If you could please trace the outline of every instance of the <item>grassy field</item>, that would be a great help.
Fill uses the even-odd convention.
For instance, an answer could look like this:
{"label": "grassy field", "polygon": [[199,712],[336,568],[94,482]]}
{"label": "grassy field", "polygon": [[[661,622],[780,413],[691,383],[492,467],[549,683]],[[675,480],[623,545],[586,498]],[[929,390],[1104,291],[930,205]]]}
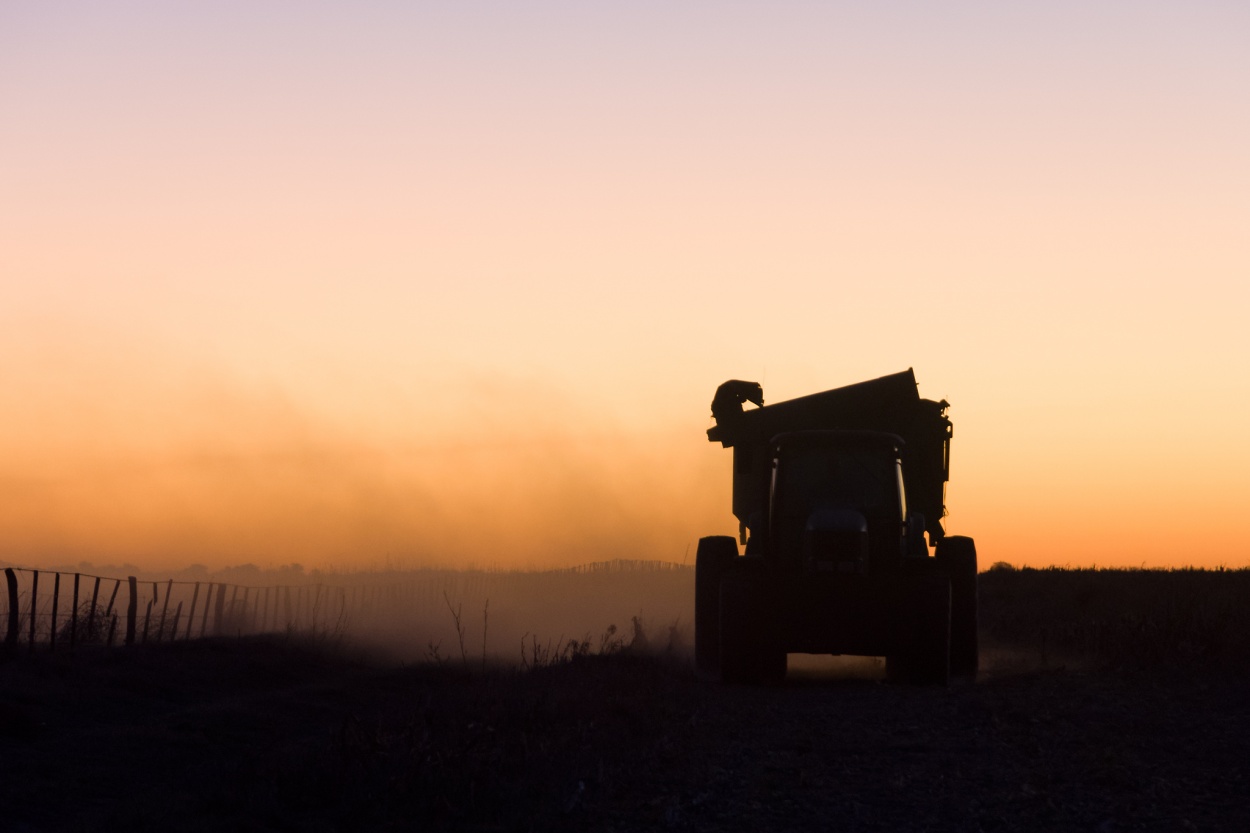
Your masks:
{"label": "grassy field", "polygon": [[[142,576],[138,582],[139,642],[149,629],[153,640],[171,638],[164,621],[184,606],[193,610],[193,591],[224,587],[233,604],[253,605],[250,616],[232,615],[228,604],[223,626],[215,629],[203,600],[194,618],[184,616],[178,633],[247,635],[261,619],[269,632],[308,631],[345,637],[382,660],[397,662],[429,661],[481,665],[483,661],[528,664],[551,655],[644,640],[678,653],[690,651],[693,619],[693,569],[654,562],[612,562],[564,571],[475,571],[425,570],[352,573],[238,572],[198,576],[199,586],[184,577]],[[1026,656],[1041,665],[1090,664],[1126,670],[1160,666],[1179,670],[1234,671],[1250,663],[1250,570],[1005,569],[998,565],[980,576],[982,641],[990,648]],[[71,575],[62,574],[59,608],[52,603],[53,577],[45,573],[38,587],[37,641],[48,643],[55,609],[61,650],[68,644]],[[20,642],[28,642],[31,592],[30,573],[19,575]],[[276,588],[281,581],[294,591],[295,604],[279,606]],[[124,582],[117,608],[123,611],[129,591]],[[0,596],[0,622],[7,616],[8,599]],[[142,626],[145,611],[152,616],[151,628]],[[81,617],[87,618],[85,581]],[[240,587],[211,582],[250,582]],[[294,612],[294,623],[279,614]],[[109,578],[99,608],[108,596]],[[108,629],[96,627],[96,639]]]}
{"label": "grassy field", "polygon": [[[234,637],[51,653],[0,663],[0,798],[3,830],[696,830],[1139,830],[1248,829],[1250,718],[1243,601],[1250,573],[1234,572],[995,570],[982,576],[984,670],[977,684],[934,689],[889,685],[866,663],[792,674],[781,688],[732,688],[700,680],[670,627],[644,624],[645,646],[631,628],[599,625],[588,637],[528,641],[529,657],[481,661],[480,644],[462,660],[446,602],[437,615],[455,645],[452,657],[395,661],[345,632]],[[556,618],[563,598],[590,616],[596,609],[585,588],[622,588],[601,576],[537,594]],[[677,587],[690,576],[679,571],[634,578],[634,593]],[[490,611],[513,604],[492,585]],[[627,613],[637,600],[614,599]]]}
{"label": "grassy field", "polygon": [[1241,674],[1250,669],[1250,570],[995,569],[980,575],[981,632],[984,640],[1024,652],[1045,664],[1084,663],[1112,669]]}

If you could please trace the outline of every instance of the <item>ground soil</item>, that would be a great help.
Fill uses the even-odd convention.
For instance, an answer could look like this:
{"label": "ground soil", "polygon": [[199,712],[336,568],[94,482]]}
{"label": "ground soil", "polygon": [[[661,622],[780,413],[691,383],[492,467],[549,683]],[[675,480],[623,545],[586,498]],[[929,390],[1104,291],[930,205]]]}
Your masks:
{"label": "ground soil", "polygon": [[980,680],[937,689],[886,683],[870,664],[794,671],[780,688],[726,687],[696,678],[686,658],[616,654],[531,670],[464,668],[461,663],[380,668],[346,646],[289,638],[252,638],[21,658],[0,664],[0,830],[484,830],[934,830],[1249,830],[1250,820],[1250,686],[1243,675],[1178,676],[1162,669],[1146,674],[1030,664],[1029,658],[988,652]]}

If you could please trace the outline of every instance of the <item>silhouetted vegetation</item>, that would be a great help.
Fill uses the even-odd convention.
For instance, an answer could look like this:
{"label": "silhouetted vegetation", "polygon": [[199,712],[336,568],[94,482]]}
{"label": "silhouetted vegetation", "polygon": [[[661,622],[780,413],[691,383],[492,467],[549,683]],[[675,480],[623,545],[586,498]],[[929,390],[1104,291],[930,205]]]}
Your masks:
{"label": "silhouetted vegetation", "polygon": [[[1007,656],[984,663],[980,683],[936,690],[894,686],[865,671],[823,680],[804,674],[775,689],[713,685],[696,678],[678,626],[636,618],[577,637],[522,637],[508,665],[480,654],[487,624],[494,633],[497,602],[432,605],[452,631],[452,656],[394,667],[342,632],[219,638],[106,648],[98,636],[103,623],[81,614],[76,652],[37,651],[0,664],[0,743],[13,766],[0,786],[8,823],[22,829],[622,830],[809,829],[1136,829],[1156,822],[1175,829],[1241,829],[1250,820],[1239,775],[1248,733],[1243,698],[1250,571],[999,570],[981,574],[982,629],[990,650]],[[556,598],[581,584],[603,593],[614,573],[530,578]]]}
{"label": "silhouetted vegetation", "polygon": [[980,575],[981,632],[1000,645],[1011,646],[1047,664],[1059,665],[1076,661],[1124,671],[1169,671],[1216,673],[1243,673],[1250,670],[1250,570],[1198,569],[1158,570],[1126,569],[998,569]]}
{"label": "silhouetted vegetation", "polygon": [[1250,820],[1241,773],[1247,732],[1241,684],[1171,675],[1144,686],[1122,675],[1054,670],[987,674],[979,684],[927,690],[886,684],[872,678],[799,679],[777,689],[715,685],[699,681],[686,660],[635,649],[639,639],[617,629],[574,641],[526,670],[452,662],[389,667],[374,664],[352,643],[325,634],[223,638],[51,654],[0,664],[0,744],[12,765],[0,785],[7,826],[36,830],[610,830],[847,829],[866,830],[1243,829]]}

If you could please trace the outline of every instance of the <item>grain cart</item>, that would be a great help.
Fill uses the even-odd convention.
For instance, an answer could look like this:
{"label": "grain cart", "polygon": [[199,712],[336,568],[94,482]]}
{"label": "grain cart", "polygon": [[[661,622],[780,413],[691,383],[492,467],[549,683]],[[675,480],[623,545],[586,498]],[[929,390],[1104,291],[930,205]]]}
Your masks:
{"label": "grain cart", "polygon": [[761,386],[733,379],[720,386],[711,405],[715,426],[708,430],[708,439],[733,450],[733,512],[739,523],[739,536],[702,537],[696,555],[695,630],[696,662],[702,672],[733,682],[769,683],[785,677],[787,652],[885,656],[890,678],[923,683],[946,683],[951,675],[974,677],[978,664],[976,551],[972,538],[946,535],[942,524],[952,425],[946,414],[948,402],[920,399],[913,370],[765,406]]}

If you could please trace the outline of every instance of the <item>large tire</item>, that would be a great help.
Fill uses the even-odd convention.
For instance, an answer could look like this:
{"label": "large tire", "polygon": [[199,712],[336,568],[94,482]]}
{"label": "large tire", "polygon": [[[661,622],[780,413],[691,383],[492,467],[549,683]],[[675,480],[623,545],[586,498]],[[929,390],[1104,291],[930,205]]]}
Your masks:
{"label": "large tire", "polygon": [[906,631],[909,635],[907,642],[886,658],[886,678],[895,682],[917,685],[947,685],[950,678],[950,648],[951,642],[950,619],[950,586],[946,579],[935,577],[935,581],[914,599],[915,604],[907,612]]}
{"label": "large tire", "polygon": [[729,536],[708,536],[700,539],[696,555],[695,596],[695,653],[696,667],[700,673],[714,677],[720,673],[720,584],[725,571],[739,555],[735,539]]}
{"label": "large tire", "polygon": [[785,679],[787,657],[783,647],[775,637],[771,616],[776,614],[771,608],[768,591],[757,578],[743,570],[730,570],[722,577],[720,589],[720,667],[722,680],[729,683],[762,684],[777,684]]}
{"label": "large tire", "polygon": [[950,536],[939,541],[936,548],[935,558],[940,571],[949,576],[951,583],[951,637],[950,662],[952,676],[975,679],[979,664],[977,562],[975,544],[972,538],[961,536]]}

